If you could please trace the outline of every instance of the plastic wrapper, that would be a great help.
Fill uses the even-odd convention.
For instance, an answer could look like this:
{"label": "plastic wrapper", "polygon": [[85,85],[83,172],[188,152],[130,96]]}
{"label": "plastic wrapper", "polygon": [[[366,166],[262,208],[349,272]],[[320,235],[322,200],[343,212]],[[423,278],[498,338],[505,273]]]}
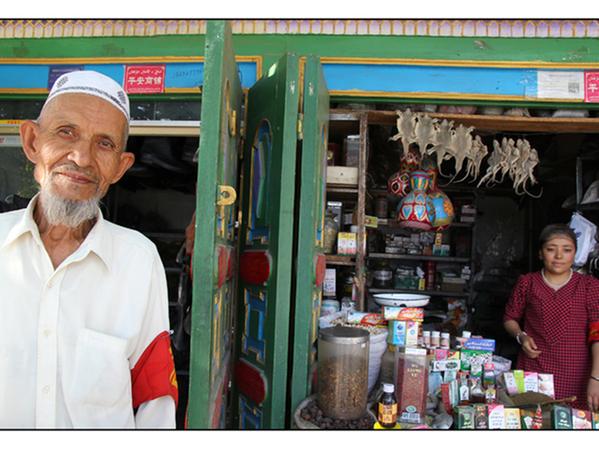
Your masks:
{"label": "plastic wrapper", "polygon": [[574,231],[577,236],[577,249],[575,257],[574,265],[579,267],[585,264],[590,253],[594,249],[596,242],[595,238],[597,230],[597,226],[578,213],[576,211],[572,216],[569,225]]}

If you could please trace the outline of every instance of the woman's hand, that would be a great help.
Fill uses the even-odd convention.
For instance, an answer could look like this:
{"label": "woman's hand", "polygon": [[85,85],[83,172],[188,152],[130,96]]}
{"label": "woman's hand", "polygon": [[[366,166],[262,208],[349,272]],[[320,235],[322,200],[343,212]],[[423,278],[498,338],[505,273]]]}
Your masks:
{"label": "woman's hand", "polygon": [[521,336],[522,348],[523,350],[528,357],[532,359],[536,359],[542,353],[539,351],[533,338],[527,335]]}
{"label": "woman's hand", "polygon": [[599,412],[599,382],[593,379],[589,379],[587,390],[587,399],[589,407],[592,411]]}

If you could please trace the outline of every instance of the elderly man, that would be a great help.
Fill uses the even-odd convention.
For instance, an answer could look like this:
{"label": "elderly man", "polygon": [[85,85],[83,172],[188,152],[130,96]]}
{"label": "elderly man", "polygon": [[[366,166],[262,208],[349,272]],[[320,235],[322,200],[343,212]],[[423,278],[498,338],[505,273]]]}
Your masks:
{"label": "elderly man", "polygon": [[35,164],[34,176],[41,189],[25,209],[0,214],[0,428],[175,428],[177,385],[170,345],[166,280],[163,267],[155,246],[139,233],[103,220],[98,204],[111,185],[117,182],[134,162],[134,155],[125,151],[129,122],[129,100],[118,83],[92,70],[64,74],[56,81],[37,121],[23,122],[20,131],[23,149],[28,159]]}

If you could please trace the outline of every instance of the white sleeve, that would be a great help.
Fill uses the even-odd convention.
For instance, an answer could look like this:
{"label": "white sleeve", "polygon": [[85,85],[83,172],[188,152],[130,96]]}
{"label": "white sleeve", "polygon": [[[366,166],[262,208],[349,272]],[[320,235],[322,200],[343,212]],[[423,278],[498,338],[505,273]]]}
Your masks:
{"label": "white sleeve", "polygon": [[[164,335],[169,333],[168,298],[165,270],[156,250],[152,263],[151,277],[148,289],[148,303],[135,349],[131,359],[133,381],[133,400],[139,404],[135,418],[136,428],[175,428],[176,406],[173,397],[165,394],[164,384],[176,384],[172,362],[172,353],[169,347],[164,342]],[[146,400],[144,398],[152,395],[152,389],[148,392],[149,385],[145,385],[145,389],[137,385],[137,376],[142,380],[147,377],[155,377],[151,384],[153,386],[161,386],[158,390],[161,396]],[[171,374],[163,372],[166,359],[170,360],[172,370]],[[158,336],[162,336],[159,344],[155,345]],[[156,373],[156,368],[160,369]],[[170,340],[167,335],[166,339]]]}
{"label": "white sleeve", "polygon": [[135,416],[135,424],[137,429],[176,429],[176,412],[175,403],[172,397],[168,396],[164,396],[144,403],[140,405]]}

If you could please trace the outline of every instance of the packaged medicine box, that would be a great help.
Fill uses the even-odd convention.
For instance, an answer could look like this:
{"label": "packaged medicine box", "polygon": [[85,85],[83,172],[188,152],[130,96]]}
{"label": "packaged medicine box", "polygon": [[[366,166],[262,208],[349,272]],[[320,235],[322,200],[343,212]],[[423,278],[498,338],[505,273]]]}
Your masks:
{"label": "packaged medicine box", "polygon": [[340,255],[352,256],[357,254],[357,237],[356,233],[351,233],[339,232],[338,235],[338,243],[337,247],[338,253]]}
{"label": "packaged medicine box", "polygon": [[354,186],[358,185],[358,167],[336,166],[327,166],[327,184],[332,184]]}

